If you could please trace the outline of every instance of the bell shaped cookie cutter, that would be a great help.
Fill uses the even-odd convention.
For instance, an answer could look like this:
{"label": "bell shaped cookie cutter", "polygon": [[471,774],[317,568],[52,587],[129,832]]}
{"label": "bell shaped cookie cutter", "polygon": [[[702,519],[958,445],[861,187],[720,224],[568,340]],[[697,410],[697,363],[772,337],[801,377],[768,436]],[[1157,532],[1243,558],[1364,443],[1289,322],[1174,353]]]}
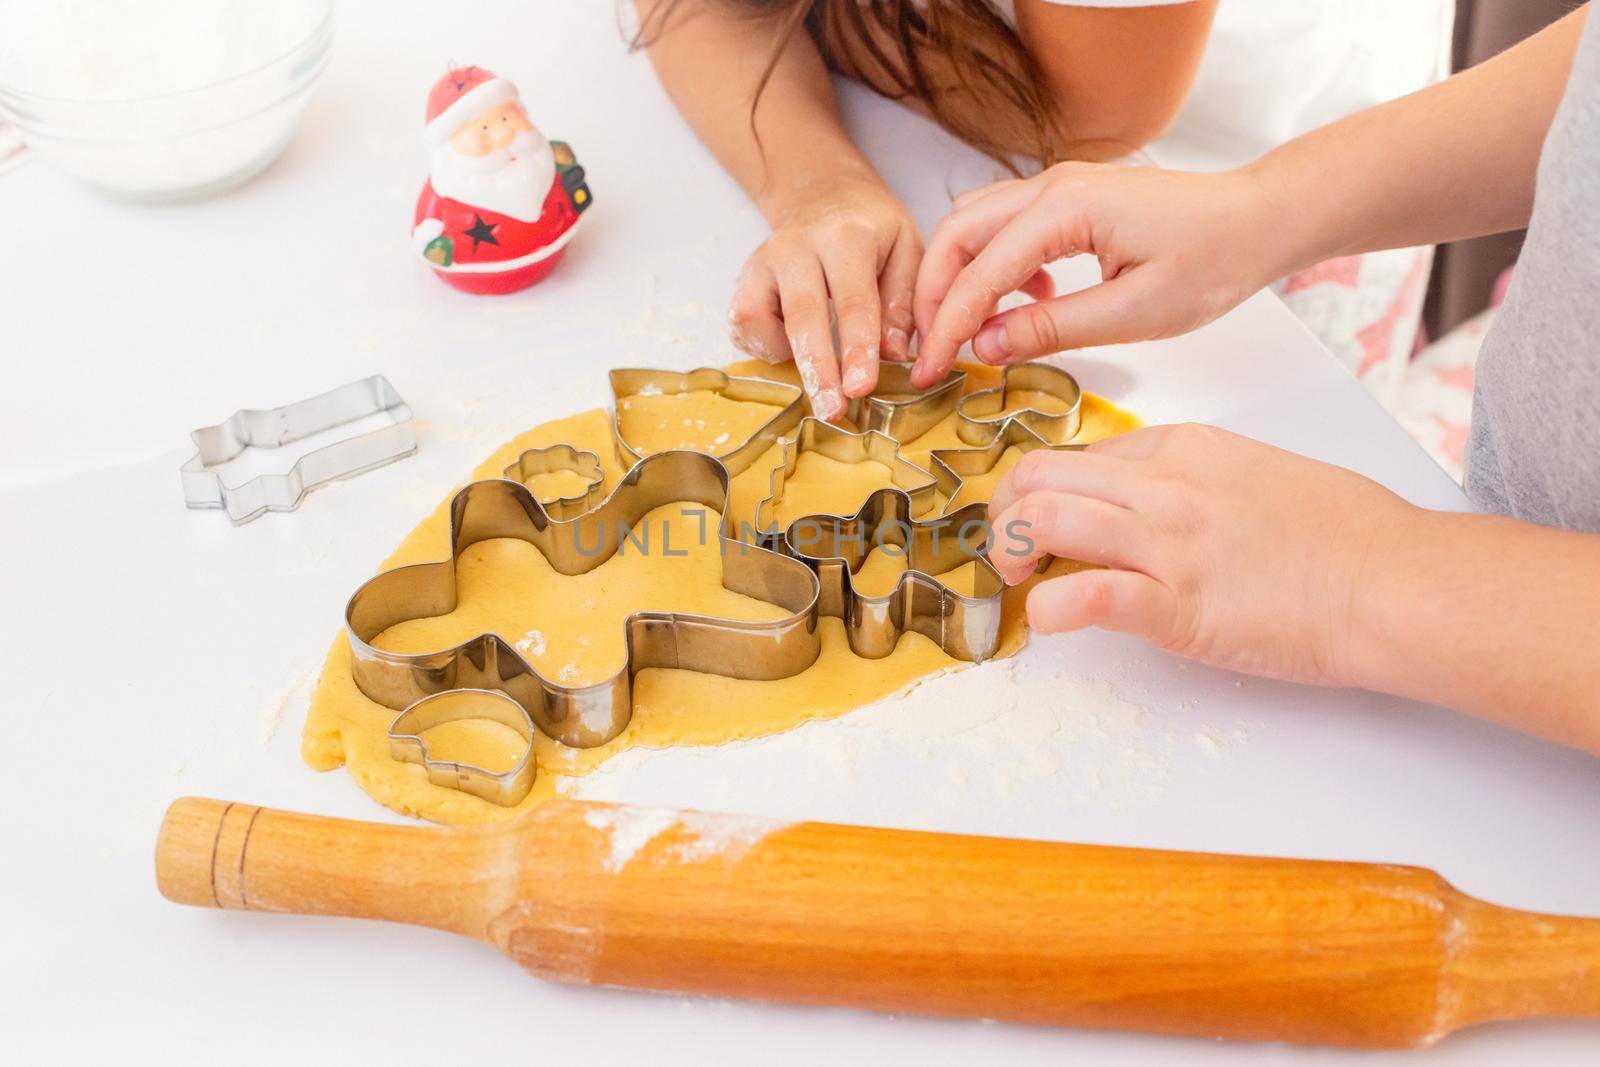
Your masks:
{"label": "bell shaped cookie cutter", "polygon": [[[985,445],[993,440],[1009,422],[1020,422],[1049,442],[1065,442],[1077,433],[1081,426],[1082,391],[1076,379],[1064,370],[1044,363],[1023,363],[1005,367],[1000,387],[976,391],[961,397],[956,406],[958,437],[968,444]],[[1047,412],[1028,407],[1009,410],[1015,394],[1022,392],[1042,393],[1059,398],[1066,408],[1059,412]]]}
{"label": "bell shaped cookie cutter", "polygon": [[[976,503],[930,521],[914,518],[911,495],[896,488],[876,489],[853,516],[810,515],[791,522],[784,535],[786,549],[817,571],[820,584],[819,615],[842,618],[852,652],[865,658],[880,659],[893,652],[903,632],[915,632],[931,639],[950,657],[979,663],[993,655],[998,646],[1004,581],[984,554],[989,535],[985,504]],[[854,577],[874,549],[903,556],[907,565],[890,593],[865,595],[856,588]],[[958,593],[939,577],[971,561],[975,569],[973,595]]]}
{"label": "bell shaped cookie cutter", "polygon": [[604,498],[604,472],[598,455],[588,450],[578,450],[566,442],[527,450],[503,470],[505,478],[524,484],[537,475],[565,471],[573,473],[584,480],[584,489],[577,494],[539,499],[547,514],[553,519],[566,520],[590,510]]}
{"label": "bell shaped cookie cutter", "polygon": [[874,462],[889,468],[892,485],[906,493],[915,514],[924,515],[933,505],[937,491],[935,479],[928,471],[899,455],[900,441],[879,431],[871,430],[857,433],[809,416],[802,420],[795,436],[782,439],[782,460],[771,472],[768,495],[758,502],[754,517],[756,533],[766,544],[781,542],[783,535],[776,518],[777,504],[781,500],[787,479],[796,473],[801,455],[810,452],[844,463]]}
{"label": "bell shaped cookie cutter", "polygon": [[[222,423],[193,431],[191,437],[197,452],[179,468],[187,507],[194,509],[223,509],[236,526],[270,511],[293,511],[309,491],[321,484],[362,473],[413,454],[416,444],[411,410],[383,375],[373,375],[314,397],[271,410],[240,409]],[[230,487],[213,468],[238,457],[250,448],[273,449],[379,417],[387,419],[383,424],[334,441],[301,456],[285,473],[257,475]]]}
{"label": "bell shaped cookie cutter", "polygon": [[[469,483],[451,500],[450,555],[445,560],[399,567],[368,579],[349,600],[345,613],[355,684],[371,700],[400,711],[447,689],[497,689],[516,701],[541,732],[570,747],[595,747],[619,735],[632,717],[632,680],[640,670],[659,666],[744,679],[768,680],[796,675],[814,662],[820,650],[816,610],[819,589],[815,573],[801,561],[737,539],[727,515],[729,473],[719,460],[702,453],[678,450],[654,454],[631,468],[601,505],[570,520],[553,519],[525,485],[504,479]],[[568,686],[546,679],[504,636],[485,632],[448,648],[417,654],[388,652],[371,644],[383,631],[402,621],[450,613],[457,604],[457,561],[466,547],[491,538],[517,538],[536,546],[559,574],[587,574],[614,556],[635,525],[655,507],[678,502],[699,503],[724,515],[717,532],[722,553],[724,588],[781,606],[788,614],[774,621],[744,621],[662,611],[638,611],[625,619],[625,660],[614,675],[588,685]]]}
{"label": "bell shaped cookie cutter", "polygon": [[954,411],[963,391],[966,375],[964,371],[953,371],[938,385],[926,391],[919,390],[911,383],[911,364],[884,361],[879,364],[877,384],[872,393],[865,397],[851,399],[845,416],[861,431],[879,431],[903,443],[921,437]]}
{"label": "bell shaped cookie cutter", "polygon": [[638,368],[618,368],[610,371],[609,376],[613,397],[612,428],[619,459],[624,467],[632,466],[646,456],[625,437],[621,423],[622,401],[631,396],[676,395],[699,391],[711,391],[736,401],[770,405],[779,409],[775,415],[730,451],[714,455],[732,476],[743,473],[781,437],[799,423],[805,411],[804,393],[798,386],[757,378],[731,376],[716,368],[701,368],[686,372]]}
{"label": "bell shaped cookie cutter", "polygon": [[[527,796],[535,780],[536,766],[533,753],[534,727],[526,709],[504,693],[480,689],[453,689],[425,697],[410,706],[391,723],[388,734],[392,759],[423,765],[432,784],[460,790],[502,806],[514,806]],[[520,734],[528,746],[505,772],[495,772],[474,764],[432,759],[423,733],[440,725],[461,720],[486,720],[501,723]]]}

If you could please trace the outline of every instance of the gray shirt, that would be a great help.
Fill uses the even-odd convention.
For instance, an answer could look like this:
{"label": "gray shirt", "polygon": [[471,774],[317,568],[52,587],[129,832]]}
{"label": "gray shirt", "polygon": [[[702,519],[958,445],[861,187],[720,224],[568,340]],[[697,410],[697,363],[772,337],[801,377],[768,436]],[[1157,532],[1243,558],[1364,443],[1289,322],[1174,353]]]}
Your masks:
{"label": "gray shirt", "polygon": [[1478,366],[1466,476],[1466,490],[1480,508],[1539,523],[1600,533],[1600,12],[1588,16],[1565,94],[1545,141],[1538,169],[1535,202],[1529,233],[1506,299],[1485,339]]}

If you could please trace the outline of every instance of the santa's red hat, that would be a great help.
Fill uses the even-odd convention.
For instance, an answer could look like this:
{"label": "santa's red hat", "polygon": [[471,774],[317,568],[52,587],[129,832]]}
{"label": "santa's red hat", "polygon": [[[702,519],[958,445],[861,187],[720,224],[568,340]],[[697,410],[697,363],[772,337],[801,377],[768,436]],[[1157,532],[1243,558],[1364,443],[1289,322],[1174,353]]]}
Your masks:
{"label": "santa's red hat", "polygon": [[425,132],[426,145],[431,149],[441,146],[459,126],[492,107],[519,100],[518,92],[512,83],[480,67],[468,66],[451,69],[435,83],[428,96]]}

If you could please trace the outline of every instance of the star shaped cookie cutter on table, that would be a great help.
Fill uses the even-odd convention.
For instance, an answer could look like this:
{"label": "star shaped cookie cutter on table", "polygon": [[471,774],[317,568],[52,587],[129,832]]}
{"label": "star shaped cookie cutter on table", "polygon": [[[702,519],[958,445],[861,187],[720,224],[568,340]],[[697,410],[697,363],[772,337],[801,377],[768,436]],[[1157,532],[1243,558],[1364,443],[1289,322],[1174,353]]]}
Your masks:
{"label": "star shaped cookie cutter on table", "polygon": [[[532,727],[566,746],[591,748],[617,737],[632,718],[632,678],[641,670],[658,666],[758,681],[789,677],[809,667],[820,652],[816,610],[819,588],[815,573],[802,561],[737,539],[727,515],[729,475],[721,462],[703,453],[678,450],[654,454],[636,464],[597,508],[569,520],[554,519],[524,484],[500,478],[469,483],[451,499],[450,556],[444,560],[398,567],[367,580],[350,599],[345,612],[354,683],[371,700],[402,712],[389,734],[395,758],[416,759],[416,747],[404,741],[406,715],[426,708],[420,702],[451,690],[499,690],[522,709]],[[697,503],[724,514],[718,530],[725,588],[780,606],[788,613],[773,621],[744,621],[662,611],[638,611],[625,619],[626,653],[622,666],[609,678],[573,687],[547,679],[502,635],[482,632],[451,647],[414,654],[384,651],[371,643],[388,628],[406,620],[449,614],[457,605],[457,563],[463,550],[480,541],[509,536],[535,545],[559,574],[585,574],[612,558],[635,525],[654,508],[677,502]],[[501,804],[510,781],[477,767],[484,777],[465,778],[461,787]]]}

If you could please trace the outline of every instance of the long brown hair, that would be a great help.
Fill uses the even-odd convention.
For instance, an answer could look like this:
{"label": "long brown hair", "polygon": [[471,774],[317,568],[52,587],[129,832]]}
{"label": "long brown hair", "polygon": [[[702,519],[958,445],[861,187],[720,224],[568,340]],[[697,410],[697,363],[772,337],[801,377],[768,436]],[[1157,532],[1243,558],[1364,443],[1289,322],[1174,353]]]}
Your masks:
{"label": "long brown hair", "polygon": [[[1047,166],[1061,160],[1069,140],[1036,63],[991,0],[698,0],[763,19],[779,27],[775,49],[756,91],[758,101],[787,41],[804,27],[831,69],[855,79],[887,98],[920,104],[947,131],[1016,172],[1019,155]],[[660,0],[641,20],[631,42],[632,48],[646,47],[660,35],[683,0]]]}

